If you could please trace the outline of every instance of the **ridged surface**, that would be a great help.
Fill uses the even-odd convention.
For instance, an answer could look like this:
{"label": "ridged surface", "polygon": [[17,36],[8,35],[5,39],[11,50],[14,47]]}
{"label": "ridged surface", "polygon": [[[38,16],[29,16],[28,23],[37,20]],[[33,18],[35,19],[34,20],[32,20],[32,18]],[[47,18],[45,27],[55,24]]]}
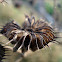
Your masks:
{"label": "ridged surface", "polygon": [[53,41],[55,37],[53,30],[54,32],[53,28],[48,25],[49,24],[44,21],[38,20],[35,22],[35,17],[32,16],[30,19],[30,17],[26,15],[25,18],[26,18],[24,24],[23,22],[22,28],[16,23],[13,21],[12,21],[8,23],[2,28],[1,33],[8,38],[9,42],[7,44],[11,42],[13,44],[14,44],[13,52],[14,51],[15,52],[19,49],[21,49],[23,53],[27,51],[29,49],[31,49],[33,51],[37,51],[35,50],[41,49],[46,46],[45,45],[49,46],[48,45],[48,43]]}

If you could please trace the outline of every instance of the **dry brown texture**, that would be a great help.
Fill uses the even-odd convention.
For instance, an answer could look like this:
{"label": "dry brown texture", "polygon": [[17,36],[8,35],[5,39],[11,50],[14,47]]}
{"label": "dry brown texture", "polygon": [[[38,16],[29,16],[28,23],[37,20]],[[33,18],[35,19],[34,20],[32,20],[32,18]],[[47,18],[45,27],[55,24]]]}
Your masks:
{"label": "dry brown texture", "polygon": [[23,27],[21,28],[18,24],[13,21],[12,21],[8,23],[2,28],[1,33],[7,37],[11,42],[11,43],[16,45],[14,46],[13,50],[15,53],[18,49],[22,49],[22,53],[26,52],[29,48],[30,49],[33,51],[37,51],[35,50],[42,49],[46,44],[48,47],[48,43],[53,41],[55,36],[54,35],[52,27],[49,26],[45,21],[41,21],[39,20],[35,22],[35,17],[32,16],[31,19],[29,16],[25,15],[26,20],[25,18],[26,21],[23,23]]}

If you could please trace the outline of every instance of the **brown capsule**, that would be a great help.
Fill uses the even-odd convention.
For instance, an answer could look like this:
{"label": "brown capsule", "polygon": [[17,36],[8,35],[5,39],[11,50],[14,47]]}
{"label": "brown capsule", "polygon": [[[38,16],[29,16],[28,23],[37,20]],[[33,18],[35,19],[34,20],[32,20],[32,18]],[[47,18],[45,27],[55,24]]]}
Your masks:
{"label": "brown capsule", "polygon": [[[41,48],[45,47],[46,44],[48,47],[48,43],[53,41],[54,40],[56,36],[55,36],[53,28],[46,23],[45,21],[41,21],[39,20],[35,22],[35,17],[32,16],[31,19],[29,16],[25,15],[25,19],[26,18],[24,23],[22,24],[22,28],[16,23],[13,22],[15,21],[12,21],[8,23],[2,28],[1,33],[9,39],[9,43],[12,42],[10,43],[14,44],[13,52],[14,51],[15,52],[19,49],[21,49],[23,53],[29,50],[30,49],[33,51],[35,51],[39,49],[43,49]],[[7,44],[8,44],[8,43],[7,42]]]}

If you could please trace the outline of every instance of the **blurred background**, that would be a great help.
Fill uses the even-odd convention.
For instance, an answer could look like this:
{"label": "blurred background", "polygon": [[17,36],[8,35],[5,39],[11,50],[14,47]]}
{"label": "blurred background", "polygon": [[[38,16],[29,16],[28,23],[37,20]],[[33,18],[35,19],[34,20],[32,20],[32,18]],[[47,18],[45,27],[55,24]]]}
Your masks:
{"label": "blurred background", "polygon": [[[7,2],[4,2],[0,3],[0,24],[1,26],[0,27],[6,23],[10,21],[14,20],[21,26],[25,19],[25,14],[27,14],[31,16],[31,15],[35,16],[36,20],[38,19],[42,19],[49,22],[55,29],[56,27],[58,31],[62,32],[62,0],[4,0]],[[21,54],[17,52],[15,53],[11,52],[13,51],[5,52],[10,55],[12,56],[6,57],[8,59],[4,59],[3,62],[62,62],[62,45],[57,44],[53,43],[49,43],[50,48],[46,46],[46,48],[44,48],[38,51],[34,52],[28,51],[25,55],[27,56],[23,58],[21,58]],[[0,41],[5,44],[8,40],[3,36],[1,38],[0,36]],[[58,41],[62,42],[62,39],[61,38],[56,40],[58,40]],[[62,37],[62,33],[58,33],[60,34],[58,35]],[[10,44],[8,44],[11,46],[14,46]]]}

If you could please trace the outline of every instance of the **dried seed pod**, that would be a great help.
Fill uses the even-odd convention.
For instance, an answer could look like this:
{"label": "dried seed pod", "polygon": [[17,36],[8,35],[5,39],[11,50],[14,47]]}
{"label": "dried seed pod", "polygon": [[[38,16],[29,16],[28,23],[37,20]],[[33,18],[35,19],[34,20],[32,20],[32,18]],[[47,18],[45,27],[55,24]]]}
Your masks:
{"label": "dried seed pod", "polygon": [[45,21],[41,21],[39,20],[35,22],[35,18],[33,15],[31,18],[27,15],[25,15],[26,20],[25,18],[26,21],[23,23],[22,28],[16,23],[13,21],[12,21],[8,23],[2,28],[1,33],[8,38],[9,42],[5,44],[11,43],[14,44],[15,44],[13,50],[15,52],[19,49],[21,49],[23,53],[27,51],[29,49],[33,50],[31,51],[37,51],[35,50],[42,49],[44,46],[45,48],[45,45],[49,46],[48,45],[49,42],[53,42],[56,37],[54,31],[52,27],[48,25]]}

